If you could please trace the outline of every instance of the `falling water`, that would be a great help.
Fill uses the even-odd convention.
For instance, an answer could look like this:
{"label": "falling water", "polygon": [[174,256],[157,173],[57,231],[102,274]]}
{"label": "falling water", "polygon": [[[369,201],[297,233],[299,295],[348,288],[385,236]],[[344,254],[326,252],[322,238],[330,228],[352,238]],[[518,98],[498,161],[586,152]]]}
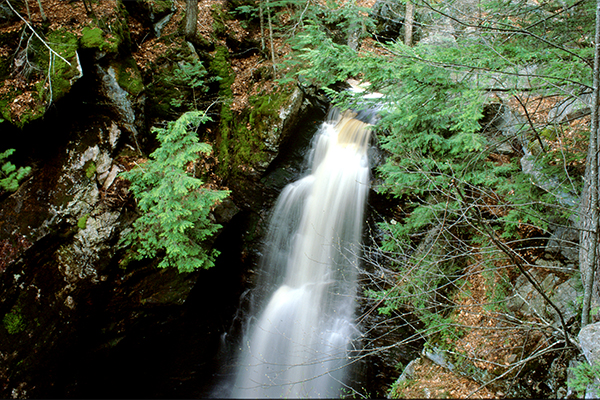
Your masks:
{"label": "falling water", "polygon": [[354,118],[356,114],[332,112],[317,134],[311,153],[311,165],[310,174],[286,187],[277,201],[271,221],[257,289],[258,297],[256,313],[241,346],[240,364],[232,394],[233,398],[290,397],[338,397],[348,373],[348,352],[357,332],[354,322],[359,247],[365,206],[369,185],[369,169],[367,151],[370,133],[369,125]]}

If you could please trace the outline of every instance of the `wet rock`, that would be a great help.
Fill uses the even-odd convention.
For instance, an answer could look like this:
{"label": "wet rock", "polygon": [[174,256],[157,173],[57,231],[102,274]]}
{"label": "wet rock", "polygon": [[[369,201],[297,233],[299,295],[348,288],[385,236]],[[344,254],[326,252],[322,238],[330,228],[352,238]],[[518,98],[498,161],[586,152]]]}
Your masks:
{"label": "wet rock", "polygon": [[60,247],[57,252],[58,269],[64,276],[65,281],[72,285],[83,279],[89,280],[95,284],[102,280],[106,280],[105,276],[101,278],[98,270],[93,267],[97,265],[101,255],[105,254],[109,247],[111,237],[119,226],[117,222],[120,216],[118,211],[107,211],[97,215],[85,215],[78,221],[79,229],[69,244]]}
{"label": "wet rock", "polygon": [[123,295],[129,297],[124,304],[129,304],[133,301],[136,305],[157,306],[183,305],[196,282],[198,273],[183,274],[172,268],[164,269],[146,268],[141,270],[136,270],[123,277],[123,282],[128,282],[132,282],[131,286],[126,283],[123,285],[128,289],[122,291],[121,295],[115,296],[109,306],[119,308],[118,302],[124,301]]}
{"label": "wet rock", "polygon": [[117,178],[118,171],[124,168],[111,156],[117,149],[120,134],[114,123],[101,118],[87,121],[83,130],[72,136],[77,138],[48,156],[43,168],[37,168],[19,190],[0,203],[0,243],[10,258],[3,260],[3,269],[0,273],[0,316],[5,322],[0,328],[0,354],[10,354],[10,357],[0,357],[0,375],[3,379],[0,394],[9,398],[13,392],[23,396],[49,397],[53,386],[64,371],[61,359],[76,360],[83,356],[86,346],[95,346],[79,336],[79,332],[95,326],[94,340],[101,342],[114,340],[116,335],[126,336],[130,326],[152,314],[147,311],[163,307],[179,306],[184,303],[196,281],[198,274],[180,275],[175,271],[155,269],[152,263],[140,263],[126,271],[119,267],[119,238],[136,216],[126,206],[127,196],[115,197],[110,195],[124,183]]}
{"label": "wet rock", "polygon": [[130,94],[119,85],[117,78],[115,69],[111,66],[105,69],[96,64],[96,73],[99,75],[101,82],[100,90],[103,95],[110,100],[113,110],[118,117],[121,124],[124,129],[131,133],[133,140],[137,145],[137,148],[140,149],[138,138],[138,131],[136,127],[136,114],[134,110],[134,104],[130,98]]}
{"label": "wet rock", "polygon": [[286,140],[300,117],[301,108],[304,98],[303,91],[296,87],[287,100],[280,108],[278,114],[278,118],[270,124],[264,142],[267,151],[265,159],[258,164],[257,171],[264,172],[278,155],[281,144]]}
{"label": "wet rock", "polygon": [[220,224],[225,224],[228,222],[240,211],[233,201],[229,196],[221,202],[215,209],[213,213],[215,218],[216,222]]}
{"label": "wet rock", "polygon": [[[420,350],[418,341],[406,341],[413,334],[408,326],[400,327],[392,322],[395,318],[372,311],[362,315],[367,315],[363,323],[369,330],[363,338],[365,346],[359,354],[369,354],[364,360],[362,370],[356,371],[359,382],[355,386],[371,387],[371,395],[377,397],[385,397],[388,393],[389,388],[399,376],[398,364],[409,365],[415,360],[419,360]],[[364,306],[366,310],[372,310],[377,302],[369,301]]]}

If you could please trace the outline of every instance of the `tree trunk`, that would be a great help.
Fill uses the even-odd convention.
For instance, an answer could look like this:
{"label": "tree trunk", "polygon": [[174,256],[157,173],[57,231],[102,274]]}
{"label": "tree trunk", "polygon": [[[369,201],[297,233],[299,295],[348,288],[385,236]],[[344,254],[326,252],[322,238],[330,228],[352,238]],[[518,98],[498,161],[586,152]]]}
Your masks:
{"label": "tree trunk", "polygon": [[261,50],[264,51],[265,49],[264,29],[263,4],[263,0],[259,0],[259,11],[260,25],[261,45]]}
{"label": "tree trunk", "polygon": [[597,253],[598,245],[598,227],[599,223],[598,198],[598,191],[600,187],[598,169],[598,151],[599,145],[598,141],[600,92],[600,0],[597,0],[596,9],[595,48],[593,74],[593,98],[589,145],[586,168],[584,187],[580,209],[580,269],[584,290],[584,294],[581,323],[582,327],[589,323],[590,307],[593,300],[599,301],[598,284],[594,285],[596,280],[594,276],[597,268],[599,258]]}
{"label": "tree trunk", "polygon": [[273,72],[274,72],[274,79],[277,79],[277,75],[276,60],[274,48],[273,33],[272,23],[271,18],[271,14],[269,0],[266,1],[267,9],[267,13],[269,30],[270,42],[271,52]]}
{"label": "tree trunk", "polygon": [[413,28],[414,20],[414,6],[411,0],[407,0],[404,24],[405,30],[405,36],[404,41],[405,45],[410,46],[412,45]]}
{"label": "tree trunk", "polygon": [[186,11],[184,31],[185,38],[189,41],[194,42],[196,38],[197,30],[198,4],[198,0],[186,0]]}

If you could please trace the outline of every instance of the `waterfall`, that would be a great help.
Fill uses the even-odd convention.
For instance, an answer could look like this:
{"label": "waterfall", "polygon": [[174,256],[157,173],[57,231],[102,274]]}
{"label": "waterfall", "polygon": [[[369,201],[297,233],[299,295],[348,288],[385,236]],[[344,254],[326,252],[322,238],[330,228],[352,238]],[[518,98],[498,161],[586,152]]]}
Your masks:
{"label": "waterfall", "polygon": [[358,331],[354,324],[359,251],[365,207],[369,186],[369,166],[367,152],[370,136],[370,125],[358,120],[355,113],[332,111],[317,133],[311,150],[309,174],[288,186],[280,194],[273,211],[256,289],[256,303],[248,330],[241,344],[239,364],[231,397],[238,398],[290,397],[321,398],[338,397],[347,377],[349,360],[348,351]]}

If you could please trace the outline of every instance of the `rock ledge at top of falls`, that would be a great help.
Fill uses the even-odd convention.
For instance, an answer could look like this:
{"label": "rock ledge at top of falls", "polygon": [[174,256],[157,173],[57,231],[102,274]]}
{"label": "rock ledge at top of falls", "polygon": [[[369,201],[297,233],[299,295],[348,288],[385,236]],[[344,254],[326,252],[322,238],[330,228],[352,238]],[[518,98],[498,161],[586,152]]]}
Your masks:
{"label": "rock ledge at top of falls", "polygon": [[266,159],[258,165],[259,172],[264,172],[278,155],[280,147],[290,134],[295,124],[298,120],[301,110],[305,98],[301,89],[296,87],[285,103],[280,107],[277,120],[270,125],[264,142],[266,149]]}

